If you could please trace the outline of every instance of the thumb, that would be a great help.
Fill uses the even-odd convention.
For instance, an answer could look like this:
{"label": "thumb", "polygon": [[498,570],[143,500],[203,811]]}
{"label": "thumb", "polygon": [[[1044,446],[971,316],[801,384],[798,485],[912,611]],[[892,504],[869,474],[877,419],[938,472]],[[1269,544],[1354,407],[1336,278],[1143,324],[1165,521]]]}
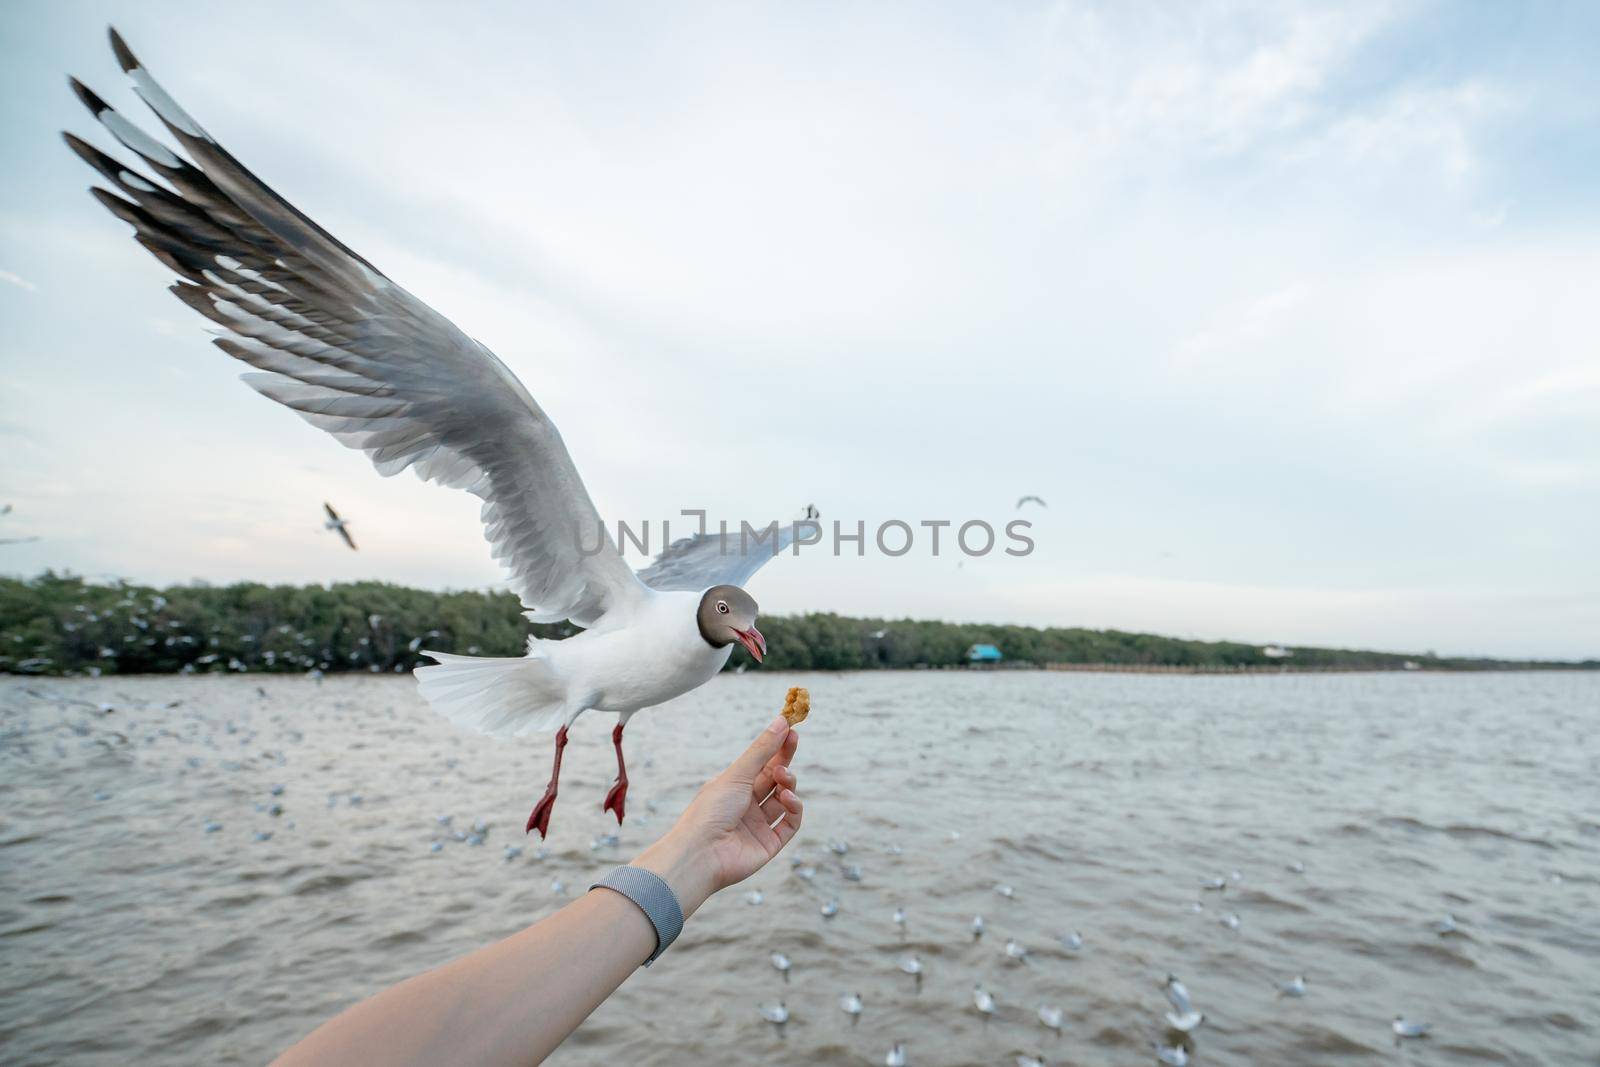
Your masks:
{"label": "thumb", "polygon": [[790,729],[789,722],[780,714],[756,738],[743,754],[739,756],[729,768],[728,773],[735,778],[752,784],[766,764],[780,749]]}

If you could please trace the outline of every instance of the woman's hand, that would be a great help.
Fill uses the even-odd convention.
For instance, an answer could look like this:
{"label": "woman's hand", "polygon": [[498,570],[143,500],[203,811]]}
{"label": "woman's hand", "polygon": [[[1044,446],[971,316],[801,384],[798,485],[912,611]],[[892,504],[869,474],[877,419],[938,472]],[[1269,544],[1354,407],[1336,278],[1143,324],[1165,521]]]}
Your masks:
{"label": "woman's hand", "polygon": [[723,772],[704,785],[672,829],[636,859],[633,864],[657,873],[673,888],[686,918],[712,893],[744,880],[771,860],[793,837],[801,825],[803,805],[796,793],[797,778],[788,766],[798,746],[798,736],[780,716]]}

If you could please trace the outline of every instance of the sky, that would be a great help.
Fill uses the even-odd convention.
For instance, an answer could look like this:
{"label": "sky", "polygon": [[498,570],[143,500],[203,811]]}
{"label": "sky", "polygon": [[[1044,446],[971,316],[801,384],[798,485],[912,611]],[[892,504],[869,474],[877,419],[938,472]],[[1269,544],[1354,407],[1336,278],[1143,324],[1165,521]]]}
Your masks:
{"label": "sky", "polygon": [[[58,140],[62,128],[119,152],[66,89],[69,72],[155,130],[111,56],[103,30],[114,21],[149,70],[219,141],[303,211],[501,356],[559,426],[603,517],[653,525],[693,507],[732,521],[789,519],[814,502],[826,523],[867,524],[868,554],[811,550],[769,563],[748,585],[764,610],[1117,628],[1216,639],[1534,657],[1600,656],[1600,67],[1592,62],[1600,5],[1421,2],[590,5],[437,3],[222,5],[22,2],[0,6],[0,504],[0,536],[40,539],[0,548],[0,574],[32,575],[48,567],[148,583],[375,579],[442,589],[499,584],[470,495],[374,472],[365,459],[244,387],[197,317],[163,290],[172,278],[84,193],[94,176]],[[1032,521],[1030,555],[877,551],[870,532],[884,520],[1006,523]],[[320,527],[324,499],[350,518],[357,554]]]}

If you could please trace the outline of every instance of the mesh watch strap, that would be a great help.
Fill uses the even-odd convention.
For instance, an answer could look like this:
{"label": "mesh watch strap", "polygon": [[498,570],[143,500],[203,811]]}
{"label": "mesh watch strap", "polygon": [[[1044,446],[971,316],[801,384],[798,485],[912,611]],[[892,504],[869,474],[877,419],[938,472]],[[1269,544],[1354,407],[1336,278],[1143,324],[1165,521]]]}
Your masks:
{"label": "mesh watch strap", "polygon": [[682,930],[684,919],[679,902],[667,883],[654,873],[638,867],[622,866],[613,870],[590,888],[606,888],[625,896],[641,909],[654,927],[658,939],[656,949],[644,963],[647,968],[670,946]]}

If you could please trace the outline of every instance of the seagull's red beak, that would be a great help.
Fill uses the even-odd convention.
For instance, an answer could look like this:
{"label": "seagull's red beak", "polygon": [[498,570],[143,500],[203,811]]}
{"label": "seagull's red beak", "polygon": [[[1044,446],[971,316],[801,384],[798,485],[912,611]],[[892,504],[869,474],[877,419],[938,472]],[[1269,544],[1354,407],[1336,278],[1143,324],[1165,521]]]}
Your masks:
{"label": "seagull's red beak", "polygon": [[735,629],[734,632],[741,643],[758,663],[762,662],[767,646],[763,636],[753,624],[748,630],[741,630]]}

